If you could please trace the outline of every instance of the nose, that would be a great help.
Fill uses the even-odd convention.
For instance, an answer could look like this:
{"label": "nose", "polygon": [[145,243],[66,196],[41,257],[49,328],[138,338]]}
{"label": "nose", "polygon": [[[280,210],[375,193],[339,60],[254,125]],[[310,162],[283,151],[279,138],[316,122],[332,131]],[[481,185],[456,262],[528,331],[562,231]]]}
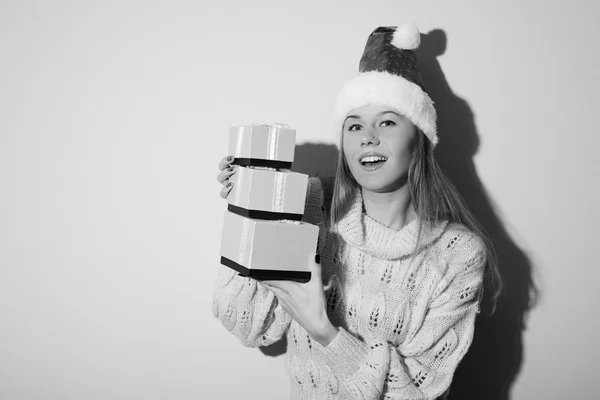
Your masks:
{"label": "nose", "polygon": [[372,131],[369,129],[364,129],[362,134],[361,137],[361,146],[366,146],[371,145],[375,146],[379,144],[380,142],[377,136],[373,135]]}

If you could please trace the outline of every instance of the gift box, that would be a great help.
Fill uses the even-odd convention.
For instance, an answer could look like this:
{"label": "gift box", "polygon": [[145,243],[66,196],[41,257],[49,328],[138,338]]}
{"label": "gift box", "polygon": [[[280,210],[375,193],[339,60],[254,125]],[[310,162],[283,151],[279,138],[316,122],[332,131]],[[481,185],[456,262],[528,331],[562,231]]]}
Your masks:
{"label": "gift box", "polygon": [[240,275],[261,280],[291,280],[301,282],[308,282],[311,276],[308,265],[309,256],[313,257],[316,251],[319,230],[318,226],[296,221],[273,221],[248,218],[226,211],[224,220],[221,244],[221,264],[236,270]]}
{"label": "gift box", "polygon": [[232,164],[243,166],[249,166],[268,167],[278,169],[291,169],[294,158],[296,131],[288,126],[281,124],[252,124],[254,125],[234,126],[230,128],[229,149],[229,154],[233,155],[235,159]]}
{"label": "gift box", "polygon": [[236,166],[236,172],[230,177],[233,187],[227,197],[229,211],[251,218],[275,220],[301,220],[304,210],[308,179],[308,175],[292,172],[285,172],[267,169],[248,168]]}

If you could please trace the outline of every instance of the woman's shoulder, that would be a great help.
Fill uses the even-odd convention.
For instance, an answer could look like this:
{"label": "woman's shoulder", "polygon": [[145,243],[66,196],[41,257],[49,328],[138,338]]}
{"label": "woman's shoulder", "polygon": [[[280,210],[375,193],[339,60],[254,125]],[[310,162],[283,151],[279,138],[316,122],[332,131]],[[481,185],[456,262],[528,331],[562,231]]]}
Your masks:
{"label": "woman's shoulder", "polygon": [[455,222],[448,222],[438,242],[438,247],[441,252],[445,253],[445,257],[450,265],[455,265],[468,264],[479,260],[485,258],[486,248],[484,240],[477,234],[462,224]]}

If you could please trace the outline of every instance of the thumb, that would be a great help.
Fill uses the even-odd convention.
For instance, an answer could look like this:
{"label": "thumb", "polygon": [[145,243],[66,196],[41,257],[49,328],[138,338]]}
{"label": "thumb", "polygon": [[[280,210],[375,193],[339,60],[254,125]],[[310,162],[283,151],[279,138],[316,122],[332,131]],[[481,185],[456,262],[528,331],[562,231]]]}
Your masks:
{"label": "thumb", "polygon": [[311,274],[315,274],[319,276],[321,275],[320,255],[317,253],[316,255],[310,254],[309,257],[308,261]]}

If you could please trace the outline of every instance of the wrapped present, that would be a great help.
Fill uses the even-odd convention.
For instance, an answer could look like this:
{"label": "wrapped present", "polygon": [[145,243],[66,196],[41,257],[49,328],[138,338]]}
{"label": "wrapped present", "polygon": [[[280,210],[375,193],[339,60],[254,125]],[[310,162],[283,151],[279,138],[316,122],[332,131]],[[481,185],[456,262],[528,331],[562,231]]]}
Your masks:
{"label": "wrapped present", "polygon": [[230,127],[229,150],[229,154],[234,156],[233,165],[248,166],[267,167],[277,169],[291,169],[294,158],[296,131],[288,126],[283,124],[251,124],[253,125],[236,126]]}
{"label": "wrapped present", "polygon": [[236,171],[229,180],[233,183],[233,187],[227,198],[229,211],[251,218],[275,220],[301,220],[303,215],[308,181],[308,175],[292,172],[286,172],[267,169],[249,168],[236,166]]}
{"label": "wrapped present", "polygon": [[221,244],[221,264],[233,269],[243,276],[261,280],[290,280],[307,283],[310,279],[310,273],[308,264],[309,256],[314,256],[316,251],[319,230],[318,226],[296,221],[273,221],[248,218],[226,211],[224,220]]}

